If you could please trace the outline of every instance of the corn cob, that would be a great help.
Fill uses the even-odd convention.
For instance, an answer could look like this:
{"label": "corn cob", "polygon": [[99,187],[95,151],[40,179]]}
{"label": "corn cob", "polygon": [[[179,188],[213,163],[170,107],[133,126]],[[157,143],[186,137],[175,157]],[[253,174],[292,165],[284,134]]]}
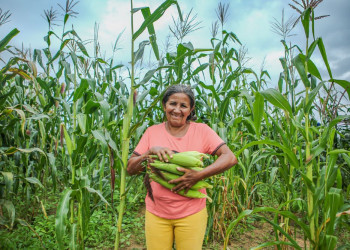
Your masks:
{"label": "corn cob", "polygon": [[179,175],[183,175],[185,173],[183,172],[179,171],[178,172],[177,167],[181,167],[179,165],[167,163],[161,162],[152,162],[154,163],[150,163],[150,165],[158,169],[162,170],[175,174]]}
{"label": "corn cob", "polygon": [[182,152],[178,154],[190,156],[197,158],[197,159],[202,161],[204,157],[205,158],[208,159],[209,157],[209,156],[203,153],[201,153],[197,151],[184,151],[186,152]]}
{"label": "corn cob", "polygon": [[190,154],[182,153],[175,153],[177,154],[173,154],[173,158],[171,158],[170,157],[169,162],[173,163],[186,167],[203,167],[203,163],[201,160],[194,156]]}
{"label": "corn cob", "polygon": [[[209,202],[212,202],[211,198],[204,194],[199,191],[190,189],[186,194],[184,190],[179,191],[178,194],[189,198],[207,198]],[[172,188],[176,186],[177,185],[169,183],[156,175],[152,173],[150,173],[149,176],[152,180],[158,183],[166,188],[171,190]]]}
{"label": "corn cob", "polygon": [[[179,165],[183,167],[189,168],[198,167],[203,167],[203,163],[201,159],[202,159],[202,155],[206,155],[205,154],[197,152],[198,151],[186,151],[188,152],[183,152],[177,153],[172,155],[172,158],[168,157],[169,162],[175,164]],[[152,155],[149,157],[154,158],[158,158],[158,156],[156,155]]]}
{"label": "corn cob", "polygon": [[199,159],[191,155],[189,155],[182,153],[175,153],[172,158],[168,158],[170,163],[172,163],[180,165],[186,167],[203,167],[203,162]]}
{"label": "corn cob", "polygon": [[[175,174],[182,175],[184,174],[184,172],[178,171],[177,168],[180,167],[184,167],[176,164],[168,163],[167,163],[160,161],[155,160],[154,162],[150,163],[150,165],[158,169],[167,171]],[[196,171],[199,171],[203,169],[198,167],[192,167],[194,168],[189,168]]]}
{"label": "corn cob", "polygon": [[[212,185],[211,185],[204,181],[198,181],[197,183],[193,185],[190,189],[197,190],[205,188],[212,188]],[[161,172],[167,181],[179,178],[181,176],[164,171],[161,171]]]}

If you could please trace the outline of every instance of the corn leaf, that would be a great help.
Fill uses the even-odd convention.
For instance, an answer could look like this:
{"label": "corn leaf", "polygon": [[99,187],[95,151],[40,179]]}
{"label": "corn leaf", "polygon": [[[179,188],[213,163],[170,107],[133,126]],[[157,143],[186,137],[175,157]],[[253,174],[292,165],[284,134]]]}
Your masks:
{"label": "corn leaf", "polygon": [[51,174],[53,185],[54,192],[55,190],[56,192],[57,182],[56,178],[57,176],[56,159],[53,153],[47,153],[48,158],[50,166],[51,166]]}
{"label": "corn leaf", "polygon": [[59,249],[64,249],[64,236],[66,228],[66,224],[67,216],[69,209],[69,202],[71,198],[72,190],[72,189],[68,187],[63,192],[60,199],[56,213],[55,224],[56,238],[58,245]]}
{"label": "corn leaf", "polygon": [[325,64],[330,78],[333,78],[332,74],[328,60],[325,48],[323,42],[322,38],[319,38],[318,41],[318,47],[322,57]]}
{"label": "corn leaf", "polygon": [[84,55],[88,57],[89,57],[89,55],[84,45],[82,45],[84,44],[78,41],[75,42],[77,43],[79,48]]}
{"label": "corn leaf", "polygon": [[304,65],[305,60],[301,59],[306,57],[302,54],[298,54],[300,55],[295,56],[292,61],[293,65],[294,66],[295,66],[305,87],[307,88],[310,87],[310,83],[307,76],[307,72],[305,70],[305,63]]}
{"label": "corn leaf", "polygon": [[247,144],[241,148],[237,151],[235,153],[236,156],[239,156],[244,150],[245,149],[255,145],[265,144],[277,147],[283,151],[285,153],[291,164],[297,168],[299,168],[299,162],[296,156],[290,148],[286,147],[275,141],[274,141],[266,139],[265,140],[255,141],[253,141]]}
{"label": "corn leaf", "polygon": [[310,34],[309,29],[310,29],[309,27],[310,21],[311,7],[309,7],[302,13],[301,17],[301,21],[303,25],[305,34],[307,39],[309,38],[309,32]]}
{"label": "corn leaf", "polygon": [[69,155],[72,156],[73,151],[74,147],[71,139],[68,132],[67,131],[65,126],[62,122],[61,125],[63,127],[65,142],[66,142],[67,150]]}
{"label": "corn leaf", "polygon": [[[150,42],[153,49],[153,51],[157,60],[159,60],[160,59],[158,46],[156,40],[156,36],[153,24],[152,22],[147,28],[148,29],[149,37]],[[151,15],[149,7],[144,7],[146,8],[141,8],[141,11],[143,16],[145,20]]]}
{"label": "corn leaf", "polygon": [[70,225],[70,232],[69,239],[70,237],[69,245],[69,249],[77,249],[76,235],[77,229],[77,225],[78,224],[74,223]]}
{"label": "corn leaf", "polygon": [[39,186],[40,188],[44,188],[44,186],[42,184],[37,178],[33,177],[29,177],[25,178],[25,180],[33,184],[35,184]]}
{"label": "corn leaf", "polygon": [[12,192],[13,184],[13,174],[12,172],[8,172],[0,171],[0,172],[3,176],[5,184],[7,191],[8,192]]}
{"label": "corn leaf", "polygon": [[100,141],[103,145],[107,147],[107,143],[106,139],[102,130],[93,130],[91,131],[93,135],[95,138],[96,139]]}
{"label": "corn leaf", "polygon": [[134,61],[135,63],[143,57],[145,46],[150,44],[151,43],[147,40],[143,41],[139,44],[139,47],[137,51],[135,52],[134,53]]}
{"label": "corn leaf", "polygon": [[83,109],[85,114],[91,114],[97,110],[100,107],[100,103],[95,101],[91,99],[87,100],[89,101],[81,108]]}
{"label": "corn leaf", "polygon": [[77,119],[79,127],[82,132],[82,134],[85,134],[86,133],[86,129],[87,115],[82,113],[78,113],[80,114],[77,114]]}
{"label": "corn leaf", "polygon": [[275,106],[284,110],[292,114],[292,109],[288,101],[287,100],[281,93],[274,89],[266,89],[268,90],[260,91],[260,94],[268,101]]}
{"label": "corn leaf", "polygon": [[345,116],[339,116],[332,120],[323,132],[321,136],[321,141],[320,139],[319,145],[316,146],[311,149],[311,154],[312,158],[308,160],[310,160],[310,161],[316,157],[323,152],[327,145],[327,142],[329,138],[329,135],[334,126],[338,123],[345,119],[349,119],[350,117],[349,115]]}
{"label": "corn leaf", "polygon": [[81,98],[88,88],[89,87],[89,83],[88,83],[87,79],[81,79],[81,81],[79,87],[74,91],[74,95],[73,100],[74,102]]}
{"label": "corn leaf", "polygon": [[329,218],[329,222],[326,225],[326,233],[330,235],[334,234],[334,225],[336,217],[337,212],[338,212],[340,207],[343,205],[343,201],[342,194],[341,195],[342,190],[341,189],[331,188],[329,192],[327,193],[325,201],[325,208],[327,221]]}
{"label": "corn leaf", "polygon": [[193,71],[192,74],[194,76],[198,74],[200,72],[206,69],[209,65],[209,63],[206,63],[202,64]]}
{"label": "corn leaf", "polygon": [[46,155],[44,151],[43,151],[39,148],[33,148],[25,149],[13,147],[8,148],[5,152],[8,156],[9,155],[16,153],[18,151],[25,153],[39,152],[40,153],[44,155],[45,157]]}
{"label": "corn leaf", "polygon": [[154,74],[158,69],[157,67],[157,69],[153,69],[148,71],[145,75],[141,82],[138,84],[142,85],[146,83],[151,79]]}
{"label": "corn leaf", "polygon": [[255,100],[253,104],[253,119],[255,130],[257,134],[257,138],[260,138],[260,134],[261,124],[264,112],[264,99],[262,95],[258,92],[256,92],[255,95]]}
{"label": "corn leaf", "polygon": [[240,93],[240,92],[236,90],[232,90],[227,93],[227,94],[224,98],[224,100],[219,103],[221,104],[218,104],[220,108],[219,107],[220,112],[219,115],[219,119],[220,121],[224,121],[225,117],[227,117],[229,105],[230,105],[232,98],[237,97]]}
{"label": "corn leaf", "polygon": [[20,31],[16,28],[14,29],[3,38],[0,42],[0,52],[4,51],[5,50],[5,46],[13,39],[11,38],[15,37]]}
{"label": "corn leaf", "polygon": [[310,110],[314,100],[317,95],[318,94],[321,87],[324,86],[324,82],[320,82],[317,86],[317,87],[312,90],[309,94],[308,102],[306,104],[305,101],[307,99],[304,99],[304,113],[307,114],[308,114]]}
{"label": "corn leaf", "polygon": [[344,89],[347,93],[348,95],[348,99],[350,99],[350,82],[345,80],[331,79],[328,81],[332,82],[333,82],[333,81],[339,85],[344,88]]}
{"label": "corn leaf", "polygon": [[322,78],[320,73],[318,69],[314,63],[311,59],[307,59],[305,55],[301,54],[299,54],[299,56],[303,64],[305,65],[305,62],[307,62],[307,68],[309,73],[316,77],[320,80],[322,81]]}
{"label": "corn leaf", "polygon": [[256,250],[265,248],[278,245],[278,246],[283,245],[295,246],[293,243],[282,241],[268,241],[270,242],[266,242],[259,245],[255,247],[250,248],[250,250]]}
{"label": "corn leaf", "polygon": [[0,200],[0,207],[5,208],[2,210],[6,209],[7,215],[9,219],[10,224],[2,224],[8,227],[10,229],[12,229],[14,224],[15,218],[15,208],[12,202],[12,201],[1,199]]}
{"label": "corn leaf", "polygon": [[325,244],[324,249],[336,249],[337,241],[338,238],[336,236],[330,235],[326,235],[325,238]]}
{"label": "corn leaf", "polygon": [[61,45],[59,49],[53,58],[47,62],[47,65],[49,65],[58,58],[62,51],[65,46],[72,40],[74,39],[67,39],[65,40],[61,43]]}
{"label": "corn leaf", "polygon": [[176,0],[167,0],[161,4],[149,17],[145,20],[144,21],[139,29],[132,35],[132,39],[135,41],[138,36],[148,27],[156,21],[161,17],[162,17],[164,13],[172,4],[176,4],[178,7],[179,15],[181,15],[178,4]]}
{"label": "corn leaf", "polygon": [[110,205],[109,203],[104,197],[99,190],[96,190],[90,187],[86,186],[85,188],[89,193],[93,193],[98,195],[101,200],[102,201],[107,205],[109,206]]}
{"label": "corn leaf", "polygon": [[104,124],[105,127],[107,127],[110,117],[110,108],[109,103],[105,100],[103,100],[99,102],[101,111],[103,116]]}

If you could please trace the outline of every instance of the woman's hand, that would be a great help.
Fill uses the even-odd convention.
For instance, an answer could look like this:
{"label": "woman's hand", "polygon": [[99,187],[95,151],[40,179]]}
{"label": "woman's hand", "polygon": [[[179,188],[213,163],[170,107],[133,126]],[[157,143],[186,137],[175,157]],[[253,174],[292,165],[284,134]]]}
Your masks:
{"label": "woman's hand", "polygon": [[143,165],[142,167],[142,162],[148,160],[152,162],[153,159],[148,156],[153,155],[157,155],[158,159],[162,161],[169,162],[168,157],[172,158],[174,152],[168,148],[155,146],[157,147],[153,147],[143,154],[142,155],[138,155],[134,154],[129,158],[127,168],[127,172],[131,175],[137,174],[141,173],[144,169]]}
{"label": "woman's hand", "polygon": [[195,184],[202,179],[200,177],[201,175],[199,171],[197,171],[185,168],[179,167],[176,169],[178,170],[185,173],[184,175],[176,179],[169,181],[169,183],[179,183],[171,190],[176,193],[177,193],[182,190],[185,190],[185,193]]}
{"label": "woman's hand", "polygon": [[218,157],[212,164],[204,168],[200,171],[195,171],[190,169],[182,168],[178,168],[179,171],[185,172],[184,175],[176,179],[169,181],[169,183],[179,183],[171,191],[178,192],[184,189],[186,193],[195,183],[201,180],[205,179],[209,177],[223,172],[227,170],[233,166],[237,164],[237,159],[236,157],[226,144],[224,144],[217,150],[216,154]]}
{"label": "woman's hand", "polygon": [[148,155],[157,155],[160,161],[168,162],[169,161],[168,157],[172,158],[174,153],[173,151],[168,148],[164,147],[160,147],[156,146],[149,149]]}

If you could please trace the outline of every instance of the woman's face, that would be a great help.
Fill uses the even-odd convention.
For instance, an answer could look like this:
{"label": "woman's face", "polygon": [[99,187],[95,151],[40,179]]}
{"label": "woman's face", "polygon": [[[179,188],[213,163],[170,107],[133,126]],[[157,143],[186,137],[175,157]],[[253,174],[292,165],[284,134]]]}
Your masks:
{"label": "woman's face", "polygon": [[187,94],[183,93],[176,93],[171,95],[167,101],[163,106],[167,119],[169,125],[174,127],[178,127],[183,126],[185,123],[186,125],[187,117],[190,115],[193,108],[190,107],[190,99]]}

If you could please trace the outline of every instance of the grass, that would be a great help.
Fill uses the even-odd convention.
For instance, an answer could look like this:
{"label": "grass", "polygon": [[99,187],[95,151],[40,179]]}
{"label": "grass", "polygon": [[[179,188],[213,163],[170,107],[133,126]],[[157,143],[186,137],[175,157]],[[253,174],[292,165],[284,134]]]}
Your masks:
{"label": "grass", "polygon": [[[46,218],[40,207],[39,203],[32,202],[32,207],[30,213],[27,208],[27,202],[20,201],[16,201],[16,218],[22,218],[32,212],[33,217],[32,221],[27,220],[31,228],[24,226],[17,222],[11,231],[0,225],[0,249],[57,249],[57,245],[55,233],[55,228],[56,204],[58,200],[58,195],[49,194],[50,199],[45,202],[50,205],[45,208],[48,214]],[[105,207],[101,207],[93,212],[91,216],[85,244],[85,249],[110,249],[114,248],[114,239],[116,231],[116,227],[115,218],[110,211],[106,210]],[[126,211],[123,221],[123,231],[121,241],[121,248],[126,249],[135,245],[140,246],[145,245],[143,213],[143,203],[138,200],[134,204],[130,205],[130,209]],[[65,242],[66,247],[69,244],[68,233]]]}

